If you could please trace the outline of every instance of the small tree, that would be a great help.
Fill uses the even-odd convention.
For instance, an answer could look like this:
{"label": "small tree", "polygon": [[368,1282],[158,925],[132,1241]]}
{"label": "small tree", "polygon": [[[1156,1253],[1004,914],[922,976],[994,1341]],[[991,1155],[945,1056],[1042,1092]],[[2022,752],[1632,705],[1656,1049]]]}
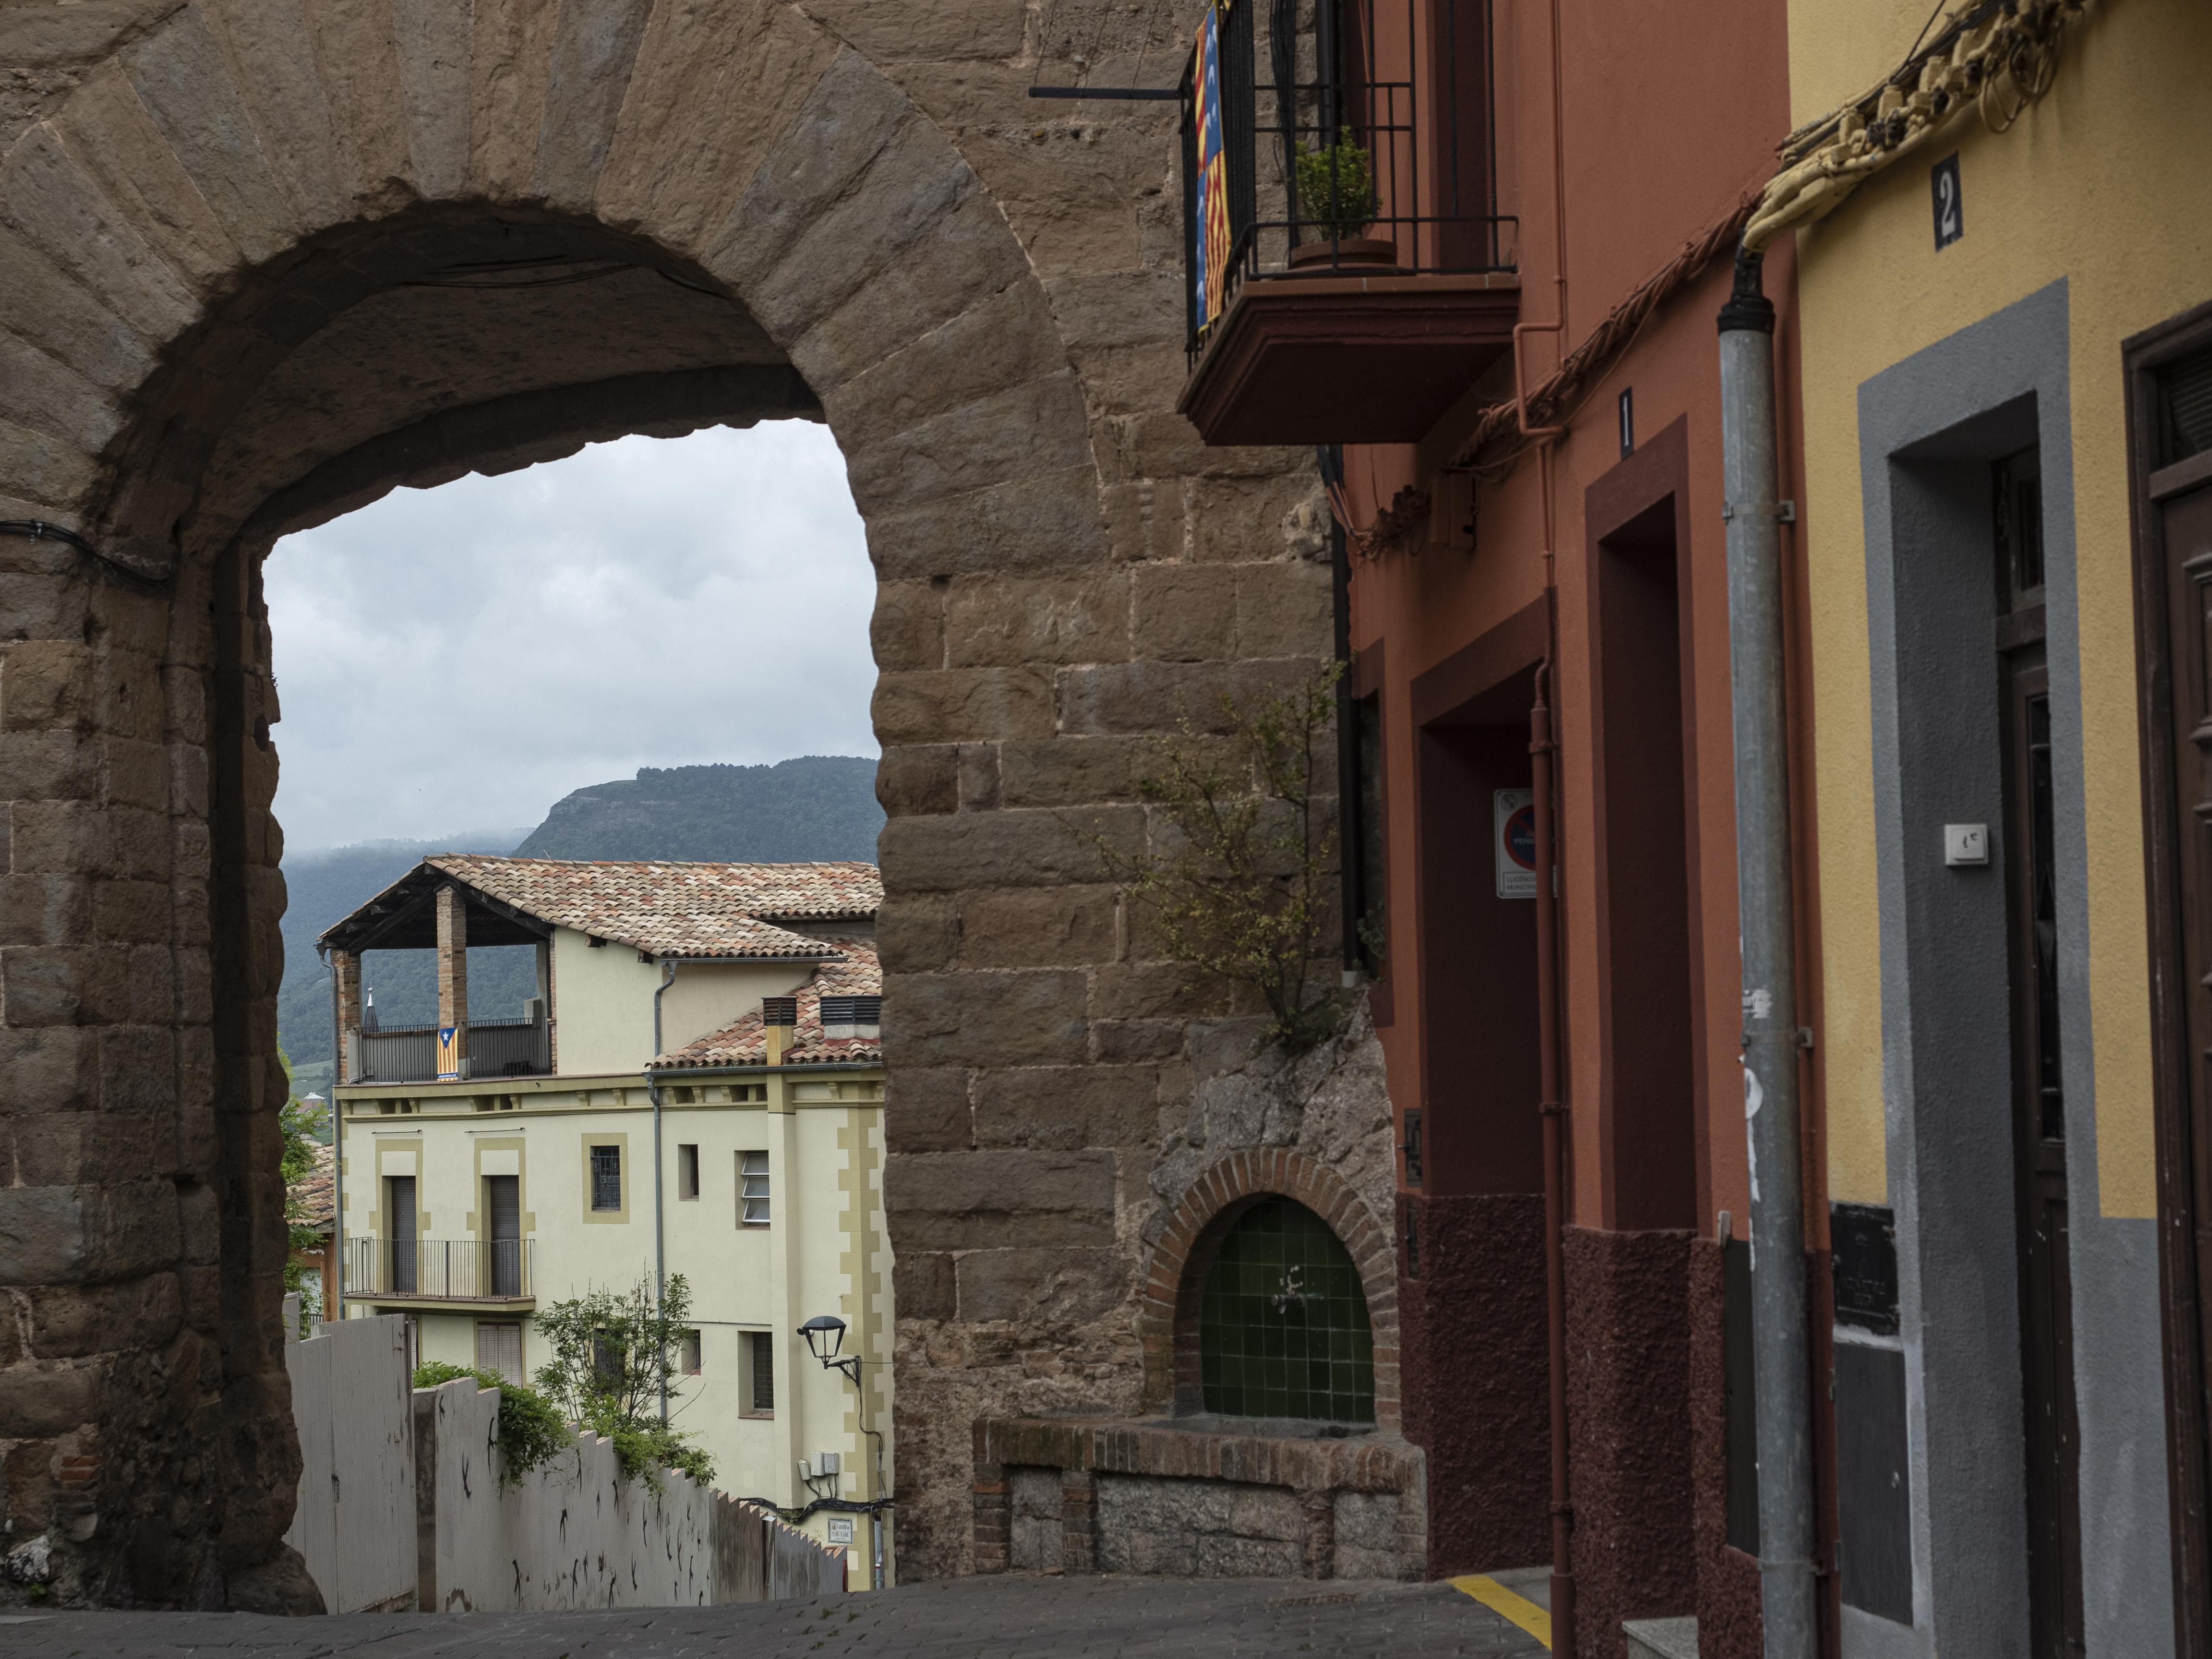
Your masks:
{"label": "small tree", "polygon": [[1138,784],[1141,798],[1158,810],[1146,850],[1131,856],[1097,836],[1092,838],[1125,897],[1152,912],[1168,955],[1220,980],[1256,991],[1269,1011],[1268,1037],[1295,1054],[1310,1048],[1333,1030],[1340,1013],[1340,994],[1311,973],[1328,911],[1327,897],[1338,839],[1334,817],[1316,811],[1316,750],[1333,720],[1340,664],[1248,709],[1224,696],[1230,755],[1200,737],[1186,714],[1175,734],[1155,740],[1154,767]]}
{"label": "small tree", "polygon": [[703,1485],[714,1480],[714,1469],[708,1455],[661,1418],[663,1397],[676,1399],[679,1370],[674,1354],[688,1331],[689,1286],[681,1273],[670,1276],[657,1303],[647,1277],[626,1291],[591,1286],[582,1297],[554,1303],[538,1315],[537,1331],[550,1347],[551,1358],[536,1373],[535,1384],[571,1422],[612,1441],[623,1471],[659,1489],[658,1468],[673,1468]]}
{"label": "small tree", "polygon": [[288,1231],[288,1249],[282,1278],[287,1293],[297,1293],[301,1299],[301,1334],[303,1338],[325,1311],[321,1306],[321,1277],[299,1259],[301,1253],[328,1249],[325,1236],[305,1220],[305,1206],[297,1188],[313,1172],[320,1133],[326,1120],[322,1109],[307,1105],[289,1086],[290,1066],[280,1046],[279,1055],[288,1077],[288,1097],[279,1114],[281,1144],[280,1171],[286,1188],[284,1214]]}

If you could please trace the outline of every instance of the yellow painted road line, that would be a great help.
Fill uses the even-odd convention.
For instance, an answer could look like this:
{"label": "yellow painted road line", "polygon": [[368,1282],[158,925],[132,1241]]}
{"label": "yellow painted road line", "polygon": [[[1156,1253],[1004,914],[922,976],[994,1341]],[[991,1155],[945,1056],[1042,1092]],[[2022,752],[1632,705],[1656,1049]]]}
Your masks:
{"label": "yellow painted road line", "polygon": [[1494,1611],[1542,1643],[1548,1650],[1552,1645],[1551,1614],[1547,1611],[1486,1576],[1471,1575],[1449,1579],[1450,1585]]}

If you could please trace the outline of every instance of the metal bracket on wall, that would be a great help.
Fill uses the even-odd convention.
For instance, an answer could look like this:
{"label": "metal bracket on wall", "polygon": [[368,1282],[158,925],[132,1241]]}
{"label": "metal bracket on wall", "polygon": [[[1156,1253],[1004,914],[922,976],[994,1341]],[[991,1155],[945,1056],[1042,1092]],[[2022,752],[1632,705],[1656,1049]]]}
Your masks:
{"label": "metal bracket on wall", "polygon": [[[1785,500],[1777,502],[1774,516],[1778,522],[1793,525],[1798,521],[1795,500]],[[1721,517],[1724,522],[1732,522],[1736,515],[1736,503],[1728,502],[1723,505]]]}

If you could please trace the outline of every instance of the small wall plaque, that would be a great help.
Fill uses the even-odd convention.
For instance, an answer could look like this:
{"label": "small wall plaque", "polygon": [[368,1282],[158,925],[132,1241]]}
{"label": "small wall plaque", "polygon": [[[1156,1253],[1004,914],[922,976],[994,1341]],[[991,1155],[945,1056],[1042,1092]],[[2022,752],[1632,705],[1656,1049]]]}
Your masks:
{"label": "small wall plaque", "polygon": [[1899,1287],[1893,1212],[1886,1207],[1838,1202],[1831,1206],[1831,1241],[1837,1322],[1881,1334],[1894,1334],[1899,1329]]}
{"label": "small wall plaque", "polygon": [[1964,232],[1959,153],[1955,153],[1935,164],[1930,173],[1936,249],[1940,252],[1961,238]]}

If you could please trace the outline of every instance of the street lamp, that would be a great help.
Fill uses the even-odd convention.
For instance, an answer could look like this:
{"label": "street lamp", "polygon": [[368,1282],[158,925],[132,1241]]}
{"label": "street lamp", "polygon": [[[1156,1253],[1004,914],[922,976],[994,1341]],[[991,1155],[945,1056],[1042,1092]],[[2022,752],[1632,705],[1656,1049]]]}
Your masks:
{"label": "street lamp", "polygon": [[813,1316],[799,1328],[814,1358],[825,1368],[842,1370],[858,1388],[861,1359],[858,1355],[839,1358],[847,1327],[844,1322],[830,1314]]}
{"label": "street lamp", "polygon": [[840,1370],[860,1393],[862,1431],[873,1441],[876,1498],[864,1506],[871,1512],[871,1528],[873,1543],[872,1584],[876,1589],[884,1588],[884,1567],[880,1509],[892,1501],[884,1491],[882,1435],[866,1424],[867,1400],[861,1377],[862,1358],[859,1354],[841,1357],[847,1324],[835,1316],[824,1314],[810,1318],[798,1328],[812,1355],[823,1368]]}

